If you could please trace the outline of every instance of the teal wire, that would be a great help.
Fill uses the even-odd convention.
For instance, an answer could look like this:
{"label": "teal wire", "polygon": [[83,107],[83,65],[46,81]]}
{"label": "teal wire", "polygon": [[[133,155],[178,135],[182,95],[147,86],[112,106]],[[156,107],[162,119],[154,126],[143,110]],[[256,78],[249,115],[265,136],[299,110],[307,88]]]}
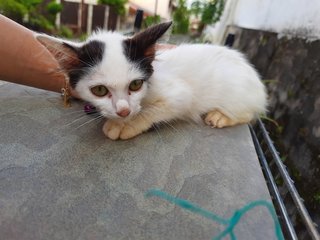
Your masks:
{"label": "teal wire", "polygon": [[284,240],[279,222],[276,214],[272,204],[267,201],[263,200],[254,201],[249,203],[240,209],[236,210],[233,215],[230,219],[225,219],[190,202],[184,199],[177,198],[167,193],[157,189],[152,189],[146,192],[146,197],[156,196],[176,205],[214,221],[227,226],[219,235],[214,237],[213,240],[220,240],[229,234],[231,239],[232,240],[237,240],[233,230],[240,220],[244,214],[256,207],[262,206],[266,207],[272,217],[274,222],[275,234],[278,240]]}
{"label": "teal wire", "polygon": [[230,223],[226,220],[210,212],[205,210],[200,207],[193,204],[184,199],[174,197],[160,190],[155,189],[151,189],[146,193],[146,197],[156,196],[163,199],[167,200],[167,201],[177,205],[192,212],[196,213],[209,219],[220,223],[226,225]]}

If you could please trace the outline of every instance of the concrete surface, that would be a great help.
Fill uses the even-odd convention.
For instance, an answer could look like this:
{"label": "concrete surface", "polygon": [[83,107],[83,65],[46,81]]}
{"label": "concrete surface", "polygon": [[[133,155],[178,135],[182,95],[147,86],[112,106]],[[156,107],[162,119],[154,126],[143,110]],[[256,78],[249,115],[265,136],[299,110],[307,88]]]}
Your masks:
{"label": "concrete surface", "polygon": [[[0,238],[8,240],[18,239],[29,240],[52,239],[70,240],[77,239],[211,239],[225,228],[223,226],[168,203],[155,197],[146,199],[144,195],[150,188],[159,188],[175,196],[186,199],[225,218],[231,217],[234,211],[251,201],[261,199],[270,200],[249,133],[247,125],[220,130],[184,123],[161,127],[128,141],[112,141],[105,138],[101,130],[102,122],[96,121],[76,129],[80,125],[94,117],[86,116],[78,121],[70,123],[84,114],[80,111],[84,103],[74,101],[72,109],[64,109],[59,95],[43,91],[11,84],[2,84],[0,88],[0,126],[1,130],[0,147]],[[257,208],[245,216],[235,230],[236,238],[248,240],[254,239],[265,240],[275,239],[272,219],[264,208]]]}

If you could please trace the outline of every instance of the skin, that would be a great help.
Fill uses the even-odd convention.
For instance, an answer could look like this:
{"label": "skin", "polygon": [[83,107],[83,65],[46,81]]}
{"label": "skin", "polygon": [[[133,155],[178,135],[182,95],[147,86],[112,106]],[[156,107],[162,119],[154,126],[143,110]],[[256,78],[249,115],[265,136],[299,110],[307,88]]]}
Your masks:
{"label": "skin", "polygon": [[[0,44],[0,53],[1,59],[5,59],[5,61],[0,61],[0,80],[11,82],[60,93],[66,82],[65,75],[58,70],[59,66],[57,62],[48,50],[36,40],[34,32],[20,25],[0,14],[0,27],[1,31]],[[161,50],[168,49],[175,47],[174,45],[166,45],[162,44],[157,46],[157,49]],[[70,87],[71,96],[79,98],[77,92]]]}
{"label": "skin", "polygon": [[2,34],[0,40],[0,54],[1,58],[6,60],[0,62],[0,79],[11,82],[43,89],[56,92],[60,92],[65,83],[65,78],[63,74],[56,71],[55,70],[59,68],[57,63],[51,55],[36,39],[33,32],[28,29],[1,15],[0,16],[0,27]]}

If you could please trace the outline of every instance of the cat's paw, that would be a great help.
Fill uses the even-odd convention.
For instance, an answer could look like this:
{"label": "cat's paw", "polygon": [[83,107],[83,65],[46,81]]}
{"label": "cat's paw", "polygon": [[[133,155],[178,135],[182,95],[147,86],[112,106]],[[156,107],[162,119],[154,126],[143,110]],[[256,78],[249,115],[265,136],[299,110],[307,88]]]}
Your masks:
{"label": "cat's paw", "polygon": [[217,128],[221,128],[236,125],[237,123],[236,121],[231,119],[219,111],[215,110],[208,113],[207,114],[204,121],[208,125]]}
{"label": "cat's paw", "polygon": [[132,138],[142,133],[143,131],[140,129],[136,127],[129,124],[125,124],[121,131],[120,135],[120,139],[124,140]]}
{"label": "cat's paw", "polygon": [[115,140],[119,139],[121,131],[123,128],[124,124],[121,122],[114,120],[107,120],[104,125],[103,127],[103,131],[105,135],[109,138],[113,140]]}

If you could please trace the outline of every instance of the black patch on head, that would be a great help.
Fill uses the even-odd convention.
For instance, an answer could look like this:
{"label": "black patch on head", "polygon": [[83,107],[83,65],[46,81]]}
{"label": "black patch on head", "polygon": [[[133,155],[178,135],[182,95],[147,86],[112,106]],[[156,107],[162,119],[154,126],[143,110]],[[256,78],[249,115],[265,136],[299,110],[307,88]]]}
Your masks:
{"label": "black patch on head", "polygon": [[86,44],[81,47],[74,47],[64,43],[64,45],[73,50],[76,54],[78,58],[79,59],[75,59],[75,61],[71,68],[68,71],[70,85],[74,88],[80,79],[82,77],[90,71],[90,69],[101,62],[105,48],[105,44],[102,42],[95,40],[93,40]]}
{"label": "black patch on head", "polygon": [[139,67],[144,73],[147,80],[152,74],[153,72],[152,62],[155,57],[155,44],[158,39],[165,33],[172,23],[168,22],[169,23],[164,23],[153,26],[138,34],[131,38],[127,39],[123,42],[124,49],[124,53],[129,61],[133,62],[138,64]]}
{"label": "black patch on head", "polygon": [[130,62],[137,63],[139,68],[144,74],[146,79],[147,79],[152,75],[153,71],[152,62],[154,59],[155,54],[154,52],[154,48],[150,48],[150,54],[146,56],[144,48],[140,46],[134,41],[130,40],[132,39],[128,39],[123,42],[124,50],[124,52],[127,58]]}

